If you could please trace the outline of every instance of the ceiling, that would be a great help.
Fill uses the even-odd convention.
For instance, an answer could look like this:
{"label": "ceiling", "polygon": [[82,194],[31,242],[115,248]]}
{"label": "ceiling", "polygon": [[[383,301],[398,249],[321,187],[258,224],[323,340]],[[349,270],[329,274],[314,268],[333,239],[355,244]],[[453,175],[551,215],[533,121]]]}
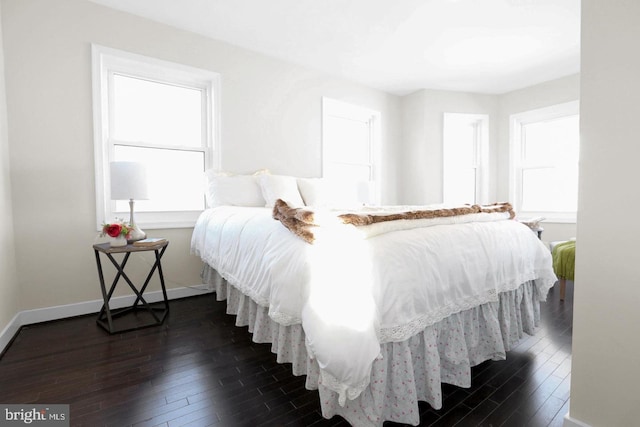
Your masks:
{"label": "ceiling", "polygon": [[97,3],[134,14],[350,80],[394,94],[403,95],[425,88],[495,94],[503,93],[579,72],[580,58],[580,0],[268,0],[90,0]]}

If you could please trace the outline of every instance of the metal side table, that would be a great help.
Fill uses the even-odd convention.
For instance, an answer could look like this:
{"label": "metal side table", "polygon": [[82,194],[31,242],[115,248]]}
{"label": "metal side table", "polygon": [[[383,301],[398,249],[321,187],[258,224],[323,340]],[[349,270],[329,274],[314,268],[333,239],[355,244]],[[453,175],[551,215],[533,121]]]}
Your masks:
{"label": "metal side table", "polygon": [[[161,259],[169,244],[168,240],[162,240],[157,244],[150,246],[138,246],[131,244],[120,247],[111,247],[109,243],[97,244],[93,245],[100,283],[104,303],[95,322],[111,334],[153,326],[159,325],[163,323],[169,311],[169,306],[161,263]],[[147,251],[155,251],[155,262],[151,268],[142,287],[138,290],[124,271],[131,254],[135,252],[144,252]],[[121,277],[135,293],[136,298],[132,306],[116,309],[111,309],[109,303],[116,287]],[[153,307],[144,299],[143,295],[156,269],[159,277],[164,299],[163,307]],[[100,255],[101,253],[106,255],[115,267],[117,272],[109,290],[106,289]],[[115,254],[125,254],[120,263],[113,256]],[[120,326],[115,325],[116,318]]]}

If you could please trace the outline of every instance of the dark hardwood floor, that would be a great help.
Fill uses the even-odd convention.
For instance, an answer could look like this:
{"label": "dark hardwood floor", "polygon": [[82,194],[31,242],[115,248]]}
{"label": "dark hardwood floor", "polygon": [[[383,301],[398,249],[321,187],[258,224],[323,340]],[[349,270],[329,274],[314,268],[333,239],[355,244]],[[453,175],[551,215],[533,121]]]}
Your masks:
{"label": "dark hardwood floor", "polygon": [[[322,419],[317,391],[305,390],[305,378],[292,376],[290,366],[277,364],[268,344],[253,344],[247,329],[234,327],[234,317],[225,314],[225,302],[216,302],[212,294],[171,301],[171,312],[164,325],[110,336],[95,324],[95,315],[67,319],[23,327],[0,360],[0,403],[70,403],[71,426],[163,426],[338,426],[349,425],[342,418]],[[542,307],[542,329],[533,337],[527,337],[513,350],[508,353],[506,361],[486,362],[473,369],[472,388],[466,389],[444,385],[444,407],[437,411],[421,402],[421,425],[438,426],[561,426],[563,417],[568,410],[571,361],[573,283],[567,282],[567,300],[560,303],[557,283]],[[386,422],[385,427],[397,426]]]}

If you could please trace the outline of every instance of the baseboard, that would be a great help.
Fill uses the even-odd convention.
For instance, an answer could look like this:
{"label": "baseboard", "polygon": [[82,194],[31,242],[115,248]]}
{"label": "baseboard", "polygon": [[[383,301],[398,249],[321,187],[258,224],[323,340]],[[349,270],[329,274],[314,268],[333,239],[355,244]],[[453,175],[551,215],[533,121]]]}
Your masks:
{"label": "baseboard", "polygon": [[4,352],[4,351],[11,342],[16,335],[20,329],[21,325],[20,318],[21,313],[17,313],[7,325],[1,333],[0,331],[0,357]]}
{"label": "baseboard", "polygon": [[563,427],[591,427],[590,425],[570,417],[570,413],[566,413],[564,417]]}
{"label": "baseboard", "polygon": [[[103,299],[70,304],[23,311],[16,314],[0,334],[0,356],[11,342],[22,326],[65,318],[94,313],[98,313],[102,306]],[[167,289],[167,296],[170,300],[199,295],[214,292],[205,284],[186,287]],[[129,295],[125,296],[113,297],[110,302],[110,308],[119,308],[132,305],[135,300],[135,295]],[[155,291],[145,292],[144,297],[148,303],[163,301],[162,291]]]}

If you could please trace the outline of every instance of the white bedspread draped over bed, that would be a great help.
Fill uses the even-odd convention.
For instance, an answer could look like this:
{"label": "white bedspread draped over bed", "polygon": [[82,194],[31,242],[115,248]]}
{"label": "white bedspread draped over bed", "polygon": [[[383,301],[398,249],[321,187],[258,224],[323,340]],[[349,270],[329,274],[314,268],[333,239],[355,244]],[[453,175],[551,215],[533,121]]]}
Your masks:
{"label": "white bedspread draped over bed", "polygon": [[434,224],[421,224],[418,228],[389,226],[389,231],[363,238],[360,233],[344,232],[343,227],[327,227],[313,245],[304,242],[271,217],[271,209],[221,206],[205,211],[197,221],[192,238],[191,250],[242,293],[267,310],[269,318],[283,326],[303,325],[307,355],[317,360],[321,384],[338,394],[340,406],[356,398],[369,386],[374,362],[388,356],[384,343],[403,342],[452,315],[499,299],[499,294],[517,290],[524,283],[532,281],[536,300],[545,300],[548,289],[557,281],[551,266],[550,253],[527,227],[500,214],[482,214],[481,221],[463,222],[454,218],[448,226],[441,218]]}

